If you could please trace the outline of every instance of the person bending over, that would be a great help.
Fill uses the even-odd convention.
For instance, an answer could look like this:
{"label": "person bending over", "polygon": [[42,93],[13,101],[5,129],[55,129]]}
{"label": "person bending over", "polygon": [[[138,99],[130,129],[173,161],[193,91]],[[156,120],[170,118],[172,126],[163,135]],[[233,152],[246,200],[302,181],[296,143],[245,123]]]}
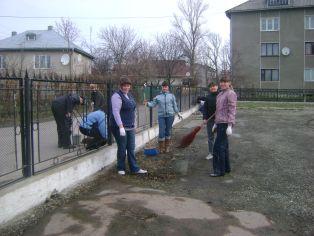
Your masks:
{"label": "person bending over", "polygon": [[71,144],[71,140],[70,138],[71,134],[72,118],[71,119],[73,110],[76,105],[83,104],[84,100],[83,97],[80,96],[76,94],[66,94],[68,95],[61,96],[52,101],[51,109],[55,120],[57,125],[58,141],[58,147],[66,149],[75,148],[75,146]]}
{"label": "person bending over", "polygon": [[98,110],[88,114],[86,117],[84,117],[82,122],[79,128],[80,132],[88,137],[89,137],[89,139],[85,139],[86,147],[87,151],[88,150],[96,149],[106,144],[107,142],[107,119],[106,115],[103,111],[99,110]]}

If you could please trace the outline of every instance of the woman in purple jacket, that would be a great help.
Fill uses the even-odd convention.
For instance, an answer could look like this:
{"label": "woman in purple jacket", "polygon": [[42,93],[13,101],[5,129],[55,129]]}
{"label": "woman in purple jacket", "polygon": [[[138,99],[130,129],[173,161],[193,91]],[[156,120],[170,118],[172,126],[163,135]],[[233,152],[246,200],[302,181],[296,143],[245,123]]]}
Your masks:
{"label": "woman in purple jacket", "polygon": [[220,81],[220,86],[221,92],[217,96],[216,100],[216,104],[215,123],[212,129],[213,133],[217,129],[217,134],[214,145],[213,152],[213,168],[214,172],[209,176],[216,177],[223,176],[231,171],[229,159],[228,136],[232,134],[232,127],[234,126],[235,122],[236,109],[237,97],[236,93],[232,90],[230,80],[227,78],[222,78]]}
{"label": "woman in purple jacket", "polygon": [[131,81],[127,77],[123,77],[120,81],[120,89],[112,95],[111,99],[112,109],[112,114],[110,118],[110,126],[112,133],[115,138],[118,147],[117,152],[117,169],[119,175],[125,175],[125,159],[127,155],[127,157],[130,170],[132,173],[141,174],[145,174],[148,172],[146,170],[140,169],[137,163],[135,155],[135,119],[136,103],[133,97],[129,92],[131,87]]}

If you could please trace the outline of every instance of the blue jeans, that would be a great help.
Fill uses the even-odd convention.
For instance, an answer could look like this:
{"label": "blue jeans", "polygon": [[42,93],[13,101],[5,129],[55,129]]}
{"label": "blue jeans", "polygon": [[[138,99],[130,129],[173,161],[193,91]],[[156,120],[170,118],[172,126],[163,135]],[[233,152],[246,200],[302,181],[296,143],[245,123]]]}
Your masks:
{"label": "blue jeans", "polygon": [[229,172],[231,171],[230,167],[229,156],[229,149],[228,138],[226,132],[228,125],[229,124],[223,123],[219,124],[217,124],[217,136],[215,140],[213,151],[213,167],[214,173],[219,175],[223,175],[226,173],[224,172]]}
{"label": "blue jeans", "polygon": [[213,154],[214,140],[214,133],[212,132],[212,128],[214,124],[214,119],[212,119],[208,121],[207,124],[207,129],[208,141],[208,145],[209,153],[212,154]]}
{"label": "blue jeans", "polygon": [[117,170],[120,171],[122,170],[125,171],[125,160],[126,156],[127,156],[129,167],[131,172],[136,173],[140,168],[138,167],[135,155],[135,130],[126,130],[126,136],[120,136],[119,128],[115,127],[111,129],[114,137],[116,141],[118,149],[117,152]]}
{"label": "blue jeans", "polygon": [[159,132],[159,141],[164,141],[166,139],[171,139],[171,133],[172,127],[174,120],[174,116],[163,117],[159,116],[158,115]]}

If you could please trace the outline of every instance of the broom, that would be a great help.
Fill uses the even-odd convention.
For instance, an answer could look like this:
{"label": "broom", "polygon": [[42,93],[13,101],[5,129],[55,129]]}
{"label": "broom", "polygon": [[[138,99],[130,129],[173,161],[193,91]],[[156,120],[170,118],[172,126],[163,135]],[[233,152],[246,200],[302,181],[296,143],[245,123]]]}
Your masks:
{"label": "broom", "polygon": [[[190,145],[194,140],[196,135],[201,129],[204,125],[204,123],[201,125],[196,127],[189,133],[182,138],[180,142],[179,146],[176,147],[178,148],[184,148]],[[206,124],[215,114],[215,113],[211,115],[206,121]]]}

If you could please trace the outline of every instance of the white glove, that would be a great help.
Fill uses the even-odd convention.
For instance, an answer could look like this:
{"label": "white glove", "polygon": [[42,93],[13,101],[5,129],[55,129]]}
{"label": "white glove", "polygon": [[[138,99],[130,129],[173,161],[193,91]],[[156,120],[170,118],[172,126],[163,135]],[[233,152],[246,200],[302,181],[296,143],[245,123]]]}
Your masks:
{"label": "white glove", "polygon": [[177,113],[179,119],[182,120],[183,118],[181,113]]}
{"label": "white glove", "polygon": [[124,127],[120,128],[119,127],[120,136],[126,136],[126,132],[124,128]]}
{"label": "white glove", "polygon": [[201,99],[200,104],[203,105],[204,105],[205,101],[202,101]]}
{"label": "white glove", "polygon": [[230,126],[229,125],[226,131],[227,136],[233,135],[232,134],[232,127]]}
{"label": "white glove", "polygon": [[217,125],[215,123],[212,128],[212,133],[214,133],[217,127]]}

